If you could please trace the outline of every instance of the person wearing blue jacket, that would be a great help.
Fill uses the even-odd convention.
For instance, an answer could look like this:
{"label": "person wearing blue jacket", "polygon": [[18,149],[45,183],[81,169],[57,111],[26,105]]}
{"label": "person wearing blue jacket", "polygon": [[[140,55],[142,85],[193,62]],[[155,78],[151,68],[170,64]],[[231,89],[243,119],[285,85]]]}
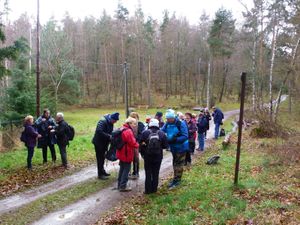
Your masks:
{"label": "person wearing blue jacket", "polygon": [[183,169],[185,161],[186,152],[189,151],[188,134],[188,130],[186,124],[178,119],[175,114],[174,110],[170,109],[169,109],[166,114],[166,118],[167,120],[163,127],[162,126],[161,130],[166,133],[167,139],[173,158],[173,164],[174,176],[173,180],[169,183],[169,187],[170,189],[174,188],[180,184],[182,175],[183,173]]}
{"label": "person wearing blue jacket", "polygon": [[217,139],[218,139],[220,130],[220,126],[223,124],[222,121],[224,118],[223,112],[218,108],[214,106],[212,109],[213,109],[213,113],[212,116],[214,117],[215,131],[214,138]]}

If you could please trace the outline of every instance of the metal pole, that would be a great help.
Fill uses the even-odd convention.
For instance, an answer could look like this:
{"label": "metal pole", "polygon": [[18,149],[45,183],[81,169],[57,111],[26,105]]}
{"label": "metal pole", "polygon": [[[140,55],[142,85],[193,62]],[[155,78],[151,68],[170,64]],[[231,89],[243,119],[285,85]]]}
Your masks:
{"label": "metal pole", "polygon": [[39,117],[40,115],[40,30],[39,13],[40,8],[39,1],[40,0],[37,0],[37,47],[36,64],[36,116]]}
{"label": "metal pole", "polygon": [[238,140],[237,145],[236,162],[235,171],[234,184],[237,185],[238,183],[238,177],[240,161],[240,157],[242,133],[243,120],[244,110],[245,88],[246,90],[246,73],[244,72],[242,72],[241,77],[242,84],[241,91],[241,97],[240,108],[240,112],[238,128]]}
{"label": "metal pole", "polygon": [[125,110],[126,118],[128,118],[129,114],[128,99],[128,72],[127,63],[125,60],[124,64],[124,68],[123,71],[125,78]]}

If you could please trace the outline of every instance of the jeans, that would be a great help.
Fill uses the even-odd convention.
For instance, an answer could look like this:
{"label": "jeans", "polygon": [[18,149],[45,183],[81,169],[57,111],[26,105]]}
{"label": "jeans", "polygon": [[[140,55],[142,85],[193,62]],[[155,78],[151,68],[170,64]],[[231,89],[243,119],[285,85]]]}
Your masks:
{"label": "jeans", "polygon": [[42,147],[43,161],[43,162],[47,162],[47,151],[48,145],[50,150],[51,153],[52,161],[54,161],[55,163],[56,159],[56,154],[54,145],[50,144],[47,145]]}
{"label": "jeans", "polygon": [[204,151],[205,143],[205,133],[198,133],[198,135],[199,147],[200,151]]}
{"label": "jeans", "polygon": [[216,123],[215,126],[215,131],[214,138],[217,139],[218,139],[219,135],[220,123]]}
{"label": "jeans", "polygon": [[103,147],[103,146],[94,145],[95,149],[96,157],[97,161],[98,177],[99,177],[105,174],[104,166],[105,156],[105,152],[106,152],[108,147],[106,146]]}
{"label": "jeans", "polygon": [[32,168],[32,160],[34,153],[34,147],[27,147],[28,151],[27,160],[27,168],[30,169]]}
{"label": "jeans", "polygon": [[144,163],[145,171],[145,177],[146,175],[145,182],[145,193],[153,193],[157,192],[157,189],[159,181],[159,173],[162,160],[163,159],[157,160],[153,160],[149,157],[145,157]]}
{"label": "jeans", "polygon": [[127,185],[129,172],[130,172],[131,164],[132,163],[128,163],[120,161],[119,165],[120,165],[119,173],[118,178],[118,189],[125,189]]}
{"label": "jeans", "polygon": [[66,146],[64,145],[59,145],[60,155],[61,153],[61,158],[63,166],[67,167],[66,166],[68,165],[67,158]]}

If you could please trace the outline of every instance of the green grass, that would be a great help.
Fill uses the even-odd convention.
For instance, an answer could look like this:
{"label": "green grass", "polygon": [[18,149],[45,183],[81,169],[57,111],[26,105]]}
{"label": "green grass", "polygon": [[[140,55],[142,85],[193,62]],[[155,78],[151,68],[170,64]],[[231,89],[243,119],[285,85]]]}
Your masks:
{"label": "green grass", "polygon": [[20,208],[13,212],[0,215],[0,224],[17,224],[19,225],[31,223],[39,219],[44,215],[53,212],[62,208],[92,194],[97,192],[102,189],[108,186],[114,182],[116,178],[116,173],[113,173],[109,180],[104,181],[96,179],[93,179],[87,182],[81,183],[65,190],[62,190],[30,203]]}
{"label": "green grass", "polygon": [[[253,168],[262,167],[264,154],[260,152],[243,151],[241,159],[241,168],[239,176],[239,185],[237,189],[233,185],[233,179],[235,160],[234,146],[231,146],[229,151],[223,151],[221,154],[220,164],[213,166],[206,165],[205,161],[208,156],[214,154],[218,151],[216,147],[208,150],[202,158],[197,161],[190,170],[184,172],[182,184],[176,190],[168,191],[165,183],[158,194],[145,197],[145,203],[138,202],[134,209],[125,213],[131,215],[123,220],[125,224],[190,224],[225,224],[238,218],[251,219],[265,210],[284,208],[294,208],[299,210],[299,206],[294,202],[290,205],[286,205],[274,197],[276,193],[282,193],[283,191],[276,180],[266,179],[273,171],[263,170],[260,174],[254,175],[251,172]],[[257,198],[257,193],[262,193],[255,204],[250,203]],[[143,219],[136,219],[136,211],[140,216]],[[281,172],[287,169],[281,168]]]}

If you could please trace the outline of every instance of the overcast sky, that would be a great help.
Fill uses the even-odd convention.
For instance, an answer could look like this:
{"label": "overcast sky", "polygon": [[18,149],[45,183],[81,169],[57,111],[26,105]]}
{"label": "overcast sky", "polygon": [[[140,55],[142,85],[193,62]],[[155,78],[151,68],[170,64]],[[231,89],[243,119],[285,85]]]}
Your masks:
{"label": "overcast sky", "polygon": [[[146,16],[151,16],[155,19],[161,20],[163,10],[166,9],[171,13],[175,11],[177,16],[185,16],[193,24],[197,24],[200,16],[204,10],[212,19],[216,10],[223,6],[223,7],[232,11],[235,18],[239,20],[243,17],[241,13],[244,9],[238,0],[140,0],[144,12]],[[59,21],[64,15],[68,11],[71,16],[76,19],[79,18],[83,18],[91,15],[97,18],[99,18],[104,8],[108,14],[113,15],[117,7],[118,0],[40,0],[40,8],[41,24],[45,23],[52,16]],[[16,20],[22,13],[26,12],[30,17],[35,18],[36,16],[36,4],[37,0],[9,0],[9,5],[10,9],[9,20]],[[133,14],[139,0],[122,0],[123,5],[128,9],[131,15]],[[250,6],[253,0],[242,0]]]}

